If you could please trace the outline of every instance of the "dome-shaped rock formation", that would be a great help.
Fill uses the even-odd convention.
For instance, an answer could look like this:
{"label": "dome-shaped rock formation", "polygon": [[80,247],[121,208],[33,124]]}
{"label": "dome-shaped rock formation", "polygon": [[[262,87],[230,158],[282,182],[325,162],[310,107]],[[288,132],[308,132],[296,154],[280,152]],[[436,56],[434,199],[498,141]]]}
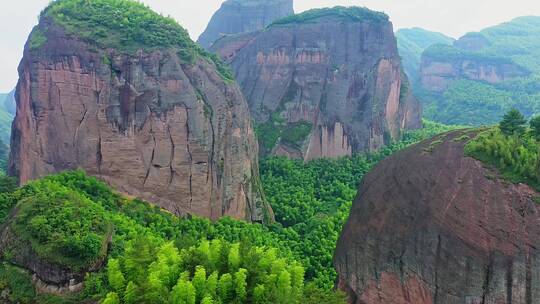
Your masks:
{"label": "dome-shaped rock formation", "polygon": [[501,178],[497,172],[472,158],[464,156],[464,143],[477,134],[473,129],[448,133],[409,148],[382,161],[362,182],[359,194],[338,243],[334,261],[339,278],[339,287],[348,292],[354,304],[463,304],[498,303],[531,304],[540,302],[540,219],[539,206],[535,201],[540,195],[527,186],[509,183]]}

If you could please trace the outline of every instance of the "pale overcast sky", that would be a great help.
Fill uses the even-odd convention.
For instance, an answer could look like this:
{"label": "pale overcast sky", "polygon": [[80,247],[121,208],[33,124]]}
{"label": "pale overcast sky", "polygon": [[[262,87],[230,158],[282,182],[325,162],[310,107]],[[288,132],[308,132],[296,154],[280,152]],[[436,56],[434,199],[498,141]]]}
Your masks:
{"label": "pale overcast sky", "polygon": [[[365,6],[372,9],[386,12],[390,17],[396,29],[416,26],[458,37],[469,31],[477,31],[488,26],[504,22],[519,16],[528,15],[540,15],[540,0],[534,0],[295,0],[295,11],[300,12],[311,8],[340,5],[352,6],[350,5]],[[37,22],[38,13],[51,1],[47,0],[0,0],[0,92],[10,91],[15,85],[18,77],[16,69],[22,55],[22,48],[31,29]],[[189,31],[194,41],[204,29],[211,16],[219,7],[224,0],[142,0],[154,9],[164,14],[173,16]]]}

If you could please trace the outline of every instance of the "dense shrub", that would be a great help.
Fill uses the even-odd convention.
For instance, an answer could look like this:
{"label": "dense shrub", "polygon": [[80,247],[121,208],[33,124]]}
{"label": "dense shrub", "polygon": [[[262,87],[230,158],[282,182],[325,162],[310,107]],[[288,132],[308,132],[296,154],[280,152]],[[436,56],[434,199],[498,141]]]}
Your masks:
{"label": "dense shrub", "polygon": [[13,194],[14,197],[19,197],[16,214],[12,226],[15,231],[22,240],[29,242],[35,252],[44,260],[76,269],[89,266],[105,256],[107,239],[112,232],[110,225],[106,219],[103,207],[78,192],[54,182],[45,180],[34,182]]}
{"label": "dense shrub", "polygon": [[540,168],[539,164],[540,156],[540,143],[536,140],[534,135],[530,132],[521,135],[514,133],[511,135],[505,135],[497,126],[482,132],[474,139],[467,144],[466,149],[466,153],[471,156],[486,163],[498,168],[504,177],[515,183],[525,183],[530,185],[540,191]]}

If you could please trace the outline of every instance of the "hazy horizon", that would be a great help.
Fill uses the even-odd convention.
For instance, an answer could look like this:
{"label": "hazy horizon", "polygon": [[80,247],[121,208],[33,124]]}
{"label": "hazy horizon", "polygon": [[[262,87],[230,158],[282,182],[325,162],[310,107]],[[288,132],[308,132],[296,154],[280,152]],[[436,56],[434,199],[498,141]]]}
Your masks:
{"label": "hazy horizon", "polygon": [[[540,15],[540,2],[531,0],[500,1],[500,3],[488,0],[469,1],[461,0],[448,1],[436,0],[295,0],[295,11],[299,12],[318,7],[328,7],[338,5],[353,6],[364,6],[374,10],[387,12],[396,30],[403,28],[419,27],[432,31],[440,32],[452,37],[457,38],[470,31],[476,31],[511,20],[517,17],[529,15]],[[0,4],[0,31],[2,35],[2,43],[0,47],[0,92],[8,92],[14,87],[18,78],[17,67],[21,58],[24,44],[32,27],[36,24],[39,13],[50,1],[46,0],[26,0],[17,2],[4,2]],[[220,6],[223,0],[200,0],[196,2],[157,0],[144,0],[143,2],[162,14],[172,16],[188,30],[193,40],[196,40],[207,24],[213,14]]]}

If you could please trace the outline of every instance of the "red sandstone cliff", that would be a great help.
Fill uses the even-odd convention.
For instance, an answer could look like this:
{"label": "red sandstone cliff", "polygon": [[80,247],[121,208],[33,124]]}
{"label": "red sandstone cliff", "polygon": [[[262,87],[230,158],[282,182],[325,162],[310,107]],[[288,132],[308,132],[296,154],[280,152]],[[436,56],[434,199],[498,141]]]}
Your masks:
{"label": "red sandstone cliff", "polygon": [[[365,151],[373,151],[398,138],[403,131],[420,125],[420,106],[412,95],[407,78],[403,72],[392,27],[386,15],[359,8],[336,7],[331,9],[314,10],[278,21],[262,31],[258,32],[225,37],[215,43],[212,48],[231,65],[240,86],[249,103],[251,113],[258,126],[281,131],[281,138],[260,148],[263,153],[283,154],[308,160],[323,157],[337,157]],[[311,131],[305,137],[298,139],[300,131],[293,128],[301,122],[312,125]],[[288,132],[296,142],[284,140]]]}
{"label": "red sandstone cliff", "polygon": [[34,31],[42,32],[47,41],[37,49],[27,43],[19,69],[20,77],[16,92],[17,114],[13,124],[9,173],[18,177],[21,183],[63,170],[82,168],[90,174],[105,180],[121,192],[148,200],[178,215],[190,213],[214,219],[225,216],[254,221],[272,220],[271,208],[263,201],[259,182],[257,156],[257,144],[251,124],[247,105],[237,85],[222,79],[211,61],[199,57],[193,64],[183,63],[175,50],[163,48],[152,51],[138,51],[132,56],[110,48],[101,48],[66,31],[49,18],[43,16]]}
{"label": "red sandstone cliff", "polygon": [[488,304],[508,303],[531,304],[540,302],[540,224],[540,208],[534,200],[540,195],[527,186],[511,184],[480,162],[464,155],[464,134],[475,137],[475,130],[452,132],[413,146],[382,161],[363,181],[359,193],[337,245],[334,262],[339,278],[339,287],[348,292],[353,303],[360,304]]}

